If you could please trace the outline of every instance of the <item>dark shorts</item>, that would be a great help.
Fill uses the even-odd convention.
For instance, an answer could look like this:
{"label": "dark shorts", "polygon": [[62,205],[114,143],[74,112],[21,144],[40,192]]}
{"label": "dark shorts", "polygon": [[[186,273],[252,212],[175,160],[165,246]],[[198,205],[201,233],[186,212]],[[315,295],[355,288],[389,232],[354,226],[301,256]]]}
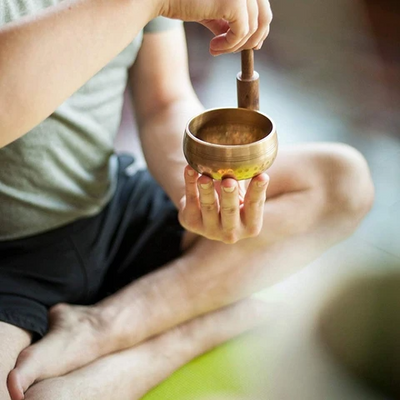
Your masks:
{"label": "dark shorts", "polygon": [[139,171],[132,175],[127,172],[134,159],[123,155],[119,160],[118,186],[114,197],[101,213],[93,217],[79,220],[61,228],[27,238],[0,242],[0,320],[33,332],[36,338],[43,336],[47,332],[48,324],[47,314],[49,307],[61,302],[85,305],[92,304],[112,293],[134,280],[158,268],[180,255],[183,230],[178,221],[176,208],[147,171]]}

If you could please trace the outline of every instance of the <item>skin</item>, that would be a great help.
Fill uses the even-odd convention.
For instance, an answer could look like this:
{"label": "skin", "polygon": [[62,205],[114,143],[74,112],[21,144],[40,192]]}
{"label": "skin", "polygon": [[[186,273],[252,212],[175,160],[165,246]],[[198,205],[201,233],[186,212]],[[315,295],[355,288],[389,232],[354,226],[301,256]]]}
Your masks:
{"label": "skin", "polygon": [[0,148],[22,136],[46,118],[62,103],[130,43],[147,22],[158,16],[163,16],[202,23],[217,35],[210,43],[210,52],[215,55],[261,46],[268,33],[272,15],[268,1],[263,0],[84,0],[66,0],[31,16],[27,16],[0,28]]}
{"label": "skin", "polygon": [[[62,377],[47,380],[35,385],[26,392],[26,399],[39,399],[43,400],[58,399],[78,399],[82,400],[97,399],[138,399],[180,367],[197,356],[228,340],[256,327],[268,324],[275,315],[277,311],[282,309],[255,299],[248,299],[228,307],[198,318],[151,339],[133,348],[110,355],[96,361],[87,366]],[[8,399],[8,393],[0,392],[5,395],[1,399]],[[85,387],[82,391],[82,382],[85,382]],[[4,327],[0,324],[0,329]]]}
{"label": "skin", "polygon": [[[159,270],[132,283],[114,295],[91,307],[59,305],[50,311],[52,330],[43,340],[23,350],[17,359],[16,366],[8,376],[8,387],[14,400],[23,398],[22,393],[34,382],[40,382],[40,391],[26,391],[27,399],[56,399],[62,390],[66,399],[73,399],[85,395],[87,399],[114,399],[103,395],[96,390],[92,393],[92,386],[82,388],[82,378],[89,377],[78,368],[84,365],[90,366],[103,356],[124,349],[134,349],[152,338],[200,315],[204,315],[247,296],[256,291],[272,285],[290,275],[314,259],[329,247],[351,234],[371,206],[371,186],[366,174],[365,166],[352,150],[328,144],[322,145],[304,146],[285,151],[271,171],[271,183],[269,191],[279,190],[279,185],[274,185],[274,176],[280,184],[286,174],[303,158],[310,158],[310,167],[319,163],[319,167],[342,169],[335,186],[328,186],[323,190],[317,185],[311,188],[278,194],[266,201],[264,208],[264,226],[269,226],[255,238],[242,240],[233,245],[206,239],[196,240],[182,257]],[[107,371],[117,369],[116,363],[111,362],[96,374],[91,375],[100,391],[107,376]],[[148,375],[159,374],[165,378],[172,371],[165,366],[148,371],[145,363],[141,370],[144,376],[134,375],[139,379],[148,379]],[[108,390],[121,390],[128,389],[116,379],[113,386],[107,386]],[[346,199],[339,183],[352,188],[352,195]],[[70,371],[74,379],[65,381],[54,377],[65,375]],[[322,161],[332,153],[337,153],[331,158],[332,166]],[[120,367],[121,374],[125,367],[123,363]],[[300,181],[301,173],[295,177]],[[153,383],[146,388],[151,390]],[[354,193],[358,193],[356,202]],[[300,186],[305,183],[297,181]]]}
{"label": "skin", "polygon": [[[181,137],[186,121],[203,110],[190,84],[183,31],[177,30],[168,33],[147,35],[137,61],[130,72],[135,108],[143,149],[149,169],[179,209],[179,219],[188,232],[184,240],[184,256],[161,269],[132,283],[114,295],[91,307],[59,305],[50,310],[51,330],[41,342],[27,348],[31,336],[18,328],[0,324],[0,341],[6,337],[12,344],[6,348],[8,363],[0,367],[0,389],[7,400],[5,380],[12,400],[29,399],[118,399],[118,393],[131,393],[133,399],[138,398],[181,365],[212,346],[215,331],[210,331],[204,321],[205,316],[273,284],[298,270],[331,246],[351,234],[372,204],[373,190],[366,163],[359,153],[344,145],[316,144],[283,149],[269,172],[270,180],[265,174],[254,178],[240,195],[239,183],[231,179],[223,180],[221,189],[207,177],[199,176],[187,167],[181,151]],[[185,1],[164,3],[156,14],[195,20],[203,23],[217,34],[210,45],[213,55],[255,46],[268,33],[268,3],[259,1],[226,1]],[[94,13],[103,29],[110,29],[108,19],[123,23],[131,16],[134,26],[140,26],[131,4],[125,8],[118,1],[100,2],[82,1],[79,8],[55,6],[32,21],[28,18],[0,31],[0,41],[41,33],[42,27],[58,29],[53,19],[57,16],[66,29],[77,19]],[[40,121],[113,54],[111,50],[119,39],[114,35],[102,51],[98,45],[95,29],[93,36],[89,32],[88,47],[98,51],[105,57],[85,66],[79,66],[76,77],[66,78],[57,94],[46,89],[36,117],[29,112],[19,126],[9,131],[3,128],[13,119],[8,119],[0,129],[4,143],[13,140]],[[159,348],[153,338],[165,334],[173,348],[178,348],[183,338],[173,334],[178,326],[184,326],[191,321],[199,321],[195,331],[205,333],[200,343],[193,337],[194,330],[185,330],[185,339],[192,340],[188,354],[178,354],[173,366],[164,362],[151,369],[151,362]],[[126,376],[126,369],[138,360],[141,367],[134,377],[145,382],[138,392],[132,386],[132,375]],[[17,79],[18,71],[12,71],[9,90],[14,89],[23,94],[24,83]],[[58,64],[59,70],[50,71],[50,82],[64,72],[63,62]],[[111,383],[106,379],[110,371],[115,371],[115,378]],[[18,57],[11,49],[10,56],[18,66]],[[10,42],[24,46],[35,43],[26,37],[28,43]],[[180,76],[179,86],[169,77]],[[55,52],[60,47],[44,42]],[[153,381],[148,377],[155,373],[159,378]],[[82,378],[91,383],[82,387]],[[49,50],[49,57],[58,56]],[[9,34],[14,28],[18,34]]]}

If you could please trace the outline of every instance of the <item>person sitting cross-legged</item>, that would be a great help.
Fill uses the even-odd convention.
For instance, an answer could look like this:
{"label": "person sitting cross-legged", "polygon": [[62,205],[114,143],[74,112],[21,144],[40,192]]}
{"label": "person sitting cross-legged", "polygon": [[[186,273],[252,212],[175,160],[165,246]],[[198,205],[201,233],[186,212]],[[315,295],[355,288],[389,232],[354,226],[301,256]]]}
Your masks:
{"label": "person sitting cross-legged", "polygon": [[[336,243],[351,235],[372,205],[373,188],[367,164],[359,152],[345,144],[315,143],[281,148],[273,166],[244,185],[230,178],[217,183],[187,166],[182,151],[182,132],[188,120],[203,110],[189,79],[185,36],[181,20],[201,22],[215,34],[209,49],[215,55],[261,47],[268,34],[272,15],[268,0],[253,0],[6,0],[0,6],[0,279],[0,398],[13,400],[88,399],[138,399],[182,365],[211,348],[268,319],[271,310],[248,296],[294,273]],[[132,157],[115,155],[113,148],[127,80],[131,88],[142,148],[149,169],[136,171]]]}

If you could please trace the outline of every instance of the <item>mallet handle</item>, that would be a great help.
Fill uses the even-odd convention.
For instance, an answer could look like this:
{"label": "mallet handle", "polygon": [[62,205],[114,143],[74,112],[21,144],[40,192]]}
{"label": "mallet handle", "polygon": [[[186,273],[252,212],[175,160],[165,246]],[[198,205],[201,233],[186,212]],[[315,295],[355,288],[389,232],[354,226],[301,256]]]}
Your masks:
{"label": "mallet handle", "polygon": [[254,50],[243,50],[241,53],[241,67],[242,71],[237,75],[237,85],[238,107],[256,110],[259,110],[259,74],[254,71]]}

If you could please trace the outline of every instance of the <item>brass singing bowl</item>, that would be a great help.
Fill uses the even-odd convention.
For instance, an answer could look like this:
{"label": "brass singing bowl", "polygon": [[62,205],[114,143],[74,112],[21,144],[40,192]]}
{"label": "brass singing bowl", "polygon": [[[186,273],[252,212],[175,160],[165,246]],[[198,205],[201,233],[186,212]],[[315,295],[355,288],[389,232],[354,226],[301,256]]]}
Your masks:
{"label": "brass singing bowl", "polygon": [[183,144],[184,155],[189,165],[199,173],[207,175],[216,180],[220,180],[229,177],[239,180],[250,179],[268,169],[276,158],[278,147],[277,133],[274,122],[261,112],[244,108],[219,108],[206,111],[190,120],[186,126]]}

